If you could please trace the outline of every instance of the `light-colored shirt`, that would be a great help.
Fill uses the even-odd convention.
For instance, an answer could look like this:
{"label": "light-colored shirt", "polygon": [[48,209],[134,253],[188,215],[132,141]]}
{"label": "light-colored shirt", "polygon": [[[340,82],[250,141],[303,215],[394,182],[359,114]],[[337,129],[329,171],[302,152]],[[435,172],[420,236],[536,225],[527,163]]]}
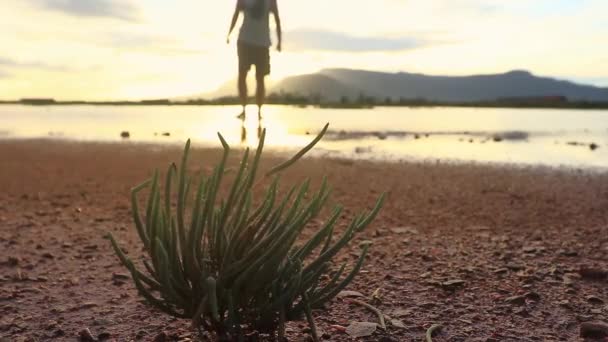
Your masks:
{"label": "light-colored shirt", "polygon": [[[243,9],[244,19],[240,29],[238,41],[248,44],[265,47],[270,47],[272,44],[270,34],[269,17],[273,0],[239,0]],[[254,9],[258,1],[262,2],[261,6],[260,15],[259,17],[255,17],[253,8]]]}

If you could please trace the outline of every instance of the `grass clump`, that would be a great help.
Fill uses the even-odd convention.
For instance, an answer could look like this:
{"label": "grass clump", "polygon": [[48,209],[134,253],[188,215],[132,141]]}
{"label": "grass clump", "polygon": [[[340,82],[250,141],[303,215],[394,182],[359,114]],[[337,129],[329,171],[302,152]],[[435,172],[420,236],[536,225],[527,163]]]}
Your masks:
{"label": "grass clump", "polygon": [[[227,171],[226,163],[231,149],[220,134],[218,135],[224,149],[222,159],[209,176],[201,174],[197,181],[186,172],[188,161],[190,142],[186,144],[180,166],[170,165],[166,174],[162,194],[158,170],[148,181],[132,189],[131,196],[134,222],[146,254],[143,263],[145,271],[139,270],[119,247],[114,238],[110,235],[112,245],[123,265],[127,267],[140,294],[153,306],[174,317],[191,319],[194,327],[214,332],[220,340],[243,340],[245,331],[255,331],[272,334],[282,339],[285,331],[285,322],[306,316],[314,338],[317,339],[311,310],[323,306],[351,282],[362,266],[368,247],[364,247],[360,257],[348,273],[345,264],[336,269],[332,262],[333,257],[376,217],[382,205],[384,195],[379,198],[374,208],[369,213],[357,215],[339,238],[333,238],[335,225],[341,215],[342,207],[336,207],[320,229],[307,241],[297,243],[299,235],[307,224],[321,212],[331,192],[325,178],[318,191],[311,193],[309,180],[290,188],[286,195],[279,199],[279,173],[294,163],[315,145],[328,129],[327,124],[320,134],[307,146],[288,161],[271,169],[264,176],[273,178],[261,201],[254,200],[252,188],[257,184],[258,168],[264,145],[265,131],[261,135],[258,147],[253,155],[248,148],[244,153],[226,197],[220,199],[219,188]],[[140,212],[137,196],[145,187],[150,189],[143,219]],[[177,189],[176,205],[172,204],[174,185]]]}

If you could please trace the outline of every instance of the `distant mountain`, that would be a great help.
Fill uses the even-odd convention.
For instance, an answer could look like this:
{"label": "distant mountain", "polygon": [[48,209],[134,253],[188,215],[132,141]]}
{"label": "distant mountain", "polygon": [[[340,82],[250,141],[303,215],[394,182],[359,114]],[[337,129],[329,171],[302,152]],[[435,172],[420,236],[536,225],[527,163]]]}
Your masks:
{"label": "distant mountain", "polygon": [[501,98],[555,96],[564,96],[571,100],[608,101],[608,88],[602,88],[576,84],[572,82],[543,77],[538,77],[526,71],[513,71],[502,74],[453,77],[449,76],[430,76],[422,74],[401,73],[390,73],[344,69],[326,69],[314,74],[291,77],[277,84],[273,89],[304,94],[315,93],[315,84],[337,84],[324,92],[320,92],[329,100],[337,100],[343,95],[351,98],[362,93],[368,96],[373,96],[382,99],[386,97],[412,99],[421,98],[429,100],[444,102],[468,102],[500,99]]}
{"label": "distant mountain", "polygon": [[357,83],[351,82],[345,82],[336,78],[320,73],[316,74],[312,74],[288,77],[274,86],[272,89],[273,92],[279,92],[292,93],[304,95],[314,95],[319,94],[325,99],[335,100],[340,99],[343,95],[352,99],[364,92],[363,88],[359,88]]}
{"label": "distant mountain", "polygon": [[[387,97],[397,100],[401,98],[408,99],[423,99],[442,102],[463,102],[490,101],[506,98],[558,96],[563,96],[572,101],[584,100],[608,102],[608,88],[603,88],[578,84],[568,81],[536,76],[529,72],[520,70],[499,74],[464,76],[434,76],[401,72],[392,73],[345,69],[324,69],[317,73],[288,77],[268,87],[268,92],[283,92],[304,95],[320,94],[325,101],[339,101],[343,95],[353,100],[361,95],[376,97],[381,100]],[[212,94],[206,94],[202,97],[211,98],[236,94],[236,81],[232,81]],[[254,93],[254,85],[250,84],[250,94]]]}

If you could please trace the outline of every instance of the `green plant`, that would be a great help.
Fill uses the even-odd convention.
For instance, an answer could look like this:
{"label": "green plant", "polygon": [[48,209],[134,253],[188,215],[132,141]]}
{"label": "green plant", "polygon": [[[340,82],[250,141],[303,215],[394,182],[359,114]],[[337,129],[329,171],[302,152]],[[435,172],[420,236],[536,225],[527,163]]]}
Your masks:
{"label": "green plant", "polygon": [[[316,340],[316,333],[310,309],[320,307],[330,300],[352,280],[362,266],[368,247],[364,247],[360,257],[350,272],[345,273],[346,265],[340,267],[332,273],[332,259],[353,237],[373,220],[382,206],[384,195],[380,197],[371,213],[357,215],[338,239],[332,242],[334,227],[343,209],[338,205],[324,224],[309,241],[296,245],[299,236],[305,226],[320,213],[330,194],[330,190],[325,179],[318,191],[309,195],[309,180],[291,189],[279,200],[279,178],[277,174],[294,163],[314,146],[327,131],[327,124],[322,131],[311,143],[289,160],[271,169],[264,177],[275,177],[270,183],[261,202],[254,202],[253,192],[266,133],[264,129],[252,160],[249,149],[245,151],[226,197],[219,199],[220,185],[227,172],[225,168],[230,149],[223,137],[218,134],[224,150],[221,161],[208,176],[201,174],[197,183],[186,172],[189,153],[190,141],[186,144],[180,168],[173,164],[168,168],[162,196],[158,170],[148,181],[132,189],[131,197],[134,222],[148,258],[142,261],[147,274],[139,270],[118,246],[114,238],[109,236],[113,247],[121,261],[129,270],[140,294],[155,307],[175,317],[192,319],[193,326],[215,332],[220,339],[243,339],[242,327],[273,334],[278,330],[280,339],[284,336],[285,322],[306,316]],[[147,202],[145,217],[141,218],[137,196],[139,192],[149,187],[150,191]],[[172,204],[172,188],[177,183],[176,205]],[[189,218],[186,213],[189,201],[191,209]],[[196,188],[193,200],[190,193]]]}

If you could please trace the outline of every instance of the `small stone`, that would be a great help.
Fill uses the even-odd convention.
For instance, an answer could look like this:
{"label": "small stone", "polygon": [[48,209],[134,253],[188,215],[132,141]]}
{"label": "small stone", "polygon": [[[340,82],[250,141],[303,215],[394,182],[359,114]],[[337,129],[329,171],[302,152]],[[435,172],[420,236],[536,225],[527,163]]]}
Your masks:
{"label": "small stone", "polygon": [[600,321],[595,322],[585,322],[580,325],[580,336],[584,338],[603,338],[608,337],[608,323]]}
{"label": "small stone", "polygon": [[128,131],[122,131],[120,135],[122,137],[120,138],[126,139],[130,137],[130,132]]}
{"label": "small stone", "polygon": [[507,268],[502,268],[495,270],[494,273],[497,274],[505,274],[509,272],[509,269]]}
{"label": "small stone", "polygon": [[81,342],[95,342],[95,340],[90,331],[87,327],[79,332],[79,338]]}
{"label": "small stone", "polygon": [[18,265],[20,260],[18,257],[10,256],[7,261],[8,265],[12,267],[14,267]]}
{"label": "small stone", "polygon": [[46,252],[42,254],[42,257],[49,259],[54,259],[54,255],[53,254],[49,252]]}
{"label": "small stone", "polygon": [[336,297],[340,298],[349,297],[363,297],[365,296],[361,293],[356,291],[342,291],[338,293]]}
{"label": "small stone", "polygon": [[111,334],[107,332],[103,332],[99,334],[98,335],[98,339],[101,341],[109,339],[111,336]]}
{"label": "small stone", "polygon": [[541,296],[538,293],[534,292],[529,292],[524,295],[526,299],[528,299],[534,301],[539,301],[541,300]]}
{"label": "small stone", "polygon": [[595,143],[591,143],[589,146],[590,150],[594,151],[595,150],[599,148],[599,147],[600,146]]}
{"label": "small stone", "polygon": [[377,341],[382,342],[397,342],[399,341],[395,339],[395,338],[387,336],[383,336]]}
{"label": "small stone", "polygon": [[360,337],[364,337],[373,335],[377,328],[377,324],[369,322],[353,322],[346,328],[346,332],[349,336],[357,338]]}
{"label": "small stone", "polygon": [[94,302],[86,302],[84,303],[77,308],[80,309],[87,309],[95,307],[99,306],[98,305],[98,304]]}
{"label": "small stone", "polygon": [[571,250],[561,250],[560,253],[560,255],[568,257],[575,257],[579,255],[577,251]]}
{"label": "small stone", "polygon": [[412,314],[412,310],[410,309],[399,308],[392,310],[390,314],[392,315],[391,316],[399,317],[408,316]]}
{"label": "small stone", "polygon": [[444,289],[449,290],[453,290],[460,287],[464,286],[466,282],[464,280],[456,279],[455,280],[451,280],[441,283],[441,285]]}
{"label": "small stone", "polygon": [[155,342],[164,342],[168,341],[168,337],[167,333],[163,331],[155,336],[152,341]]}
{"label": "small stone", "polygon": [[505,302],[514,305],[525,305],[526,301],[526,297],[524,296],[513,296],[505,299]]}
{"label": "small stone", "polygon": [[579,271],[580,276],[584,279],[591,280],[605,280],[608,276],[608,271],[602,269],[592,268],[581,268]]}
{"label": "small stone", "polygon": [[391,228],[390,231],[396,234],[408,234],[415,235],[419,234],[419,231],[417,229],[410,227],[398,227],[394,228]]}
{"label": "small stone", "polygon": [[602,299],[596,296],[591,295],[586,298],[589,303],[594,304],[602,304],[605,302]]}
{"label": "small stone", "polygon": [[123,273],[113,273],[112,275],[112,279],[115,281],[123,281],[128,280],[131,278],[129,274]]}
{"label": "small stone", "polygon": [[369,246],[373,244],[373,241],[369,240],[364,240],[359,243],[359,247],[363,247],[362,248],[366,246]]}
{"label": "small stone", "polygon": [[512,312],[518,315],[524,317],[526,317],[531,316],[525,307],[519,307],[521,308],[517,308]]}
{"label": "small stone", "polygon": [[571,305],[570,301],[566,300],[564,300],[557,303],[557,304],[562,307],[568,309],[572,309],[572,305]]}
{"label": "small stone", "polygon": [[391,325],[397,328],[402,328],[402,329],[406,328],[404,322],[398,319],[391,319],[390,321]]}
{"label": "small stone", "polygon": [[509,269],[513,271],[517,271],[524,270],[525,268],[525,266],[520,264],[513,263],[509,263],[505,266]]}

